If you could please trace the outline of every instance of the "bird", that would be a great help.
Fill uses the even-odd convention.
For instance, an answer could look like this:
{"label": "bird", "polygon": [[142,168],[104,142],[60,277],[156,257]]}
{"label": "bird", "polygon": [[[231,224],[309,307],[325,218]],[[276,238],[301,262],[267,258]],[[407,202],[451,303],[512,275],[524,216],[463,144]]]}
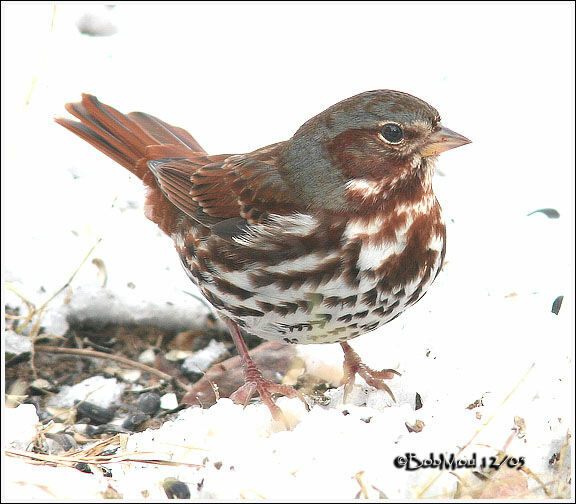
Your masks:
{"label": "bird", "polygon": [[446,229],[432,183],[439,153],[470,143],[470,139],[443,126],[438,110],[422,100],[405,92],[383,89],[360,93],[336,103],[305,122],[291,138],[242,154],[208,154],[188,132],[143,112],[122,113],[86,93],[79,102],[64,106],[77,120],[59,117],[55,120],[140,178],[147,191],[143,213],[172,239],[185,272],[225,323],[241,358],[245,382],[230,398],[245,405],[257,393],[276,419],[283,415],[272,394],[305,399],[295,388],[265,379],[249,354],[243,335],[247,334],[286,344],[340,344],[344,353],[343,385],[348,392],[358,374],[370,385],[394,395],[386,382],[399,373],[391,369],[375,370],[365,365],[348,341],[392,321],[424,296],[442,268],[446,251]]}

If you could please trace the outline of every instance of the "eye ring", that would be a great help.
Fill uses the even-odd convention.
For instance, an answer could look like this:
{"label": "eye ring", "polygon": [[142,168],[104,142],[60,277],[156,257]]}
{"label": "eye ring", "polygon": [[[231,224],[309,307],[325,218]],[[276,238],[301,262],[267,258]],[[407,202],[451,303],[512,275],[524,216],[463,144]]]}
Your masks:
{"label": "eye ring", "polygon": [[380,133],[383,139],[388,143],[395,145],[401,143],[404,138],[404,132],[402,128],[399,124],[392,122],[388,122],[381,127]]}

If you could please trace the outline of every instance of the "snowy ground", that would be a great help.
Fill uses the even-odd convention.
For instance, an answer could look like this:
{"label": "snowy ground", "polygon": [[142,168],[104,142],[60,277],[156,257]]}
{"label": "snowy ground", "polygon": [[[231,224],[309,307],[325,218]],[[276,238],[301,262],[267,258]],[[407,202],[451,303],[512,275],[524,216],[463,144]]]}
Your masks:
{"label": "snowy ground", "polygon": [[[71,318],[152,324],[176,330],[194,327],[207,309],[185,292],[193,292],[168,239],[142,216],[142,187],[126,171],[51,121],[64,113],[64,104],[89,91],[122,111],[143,110],[189,130],[209,153],[243,152],[290,137],[302,122],[339,100],[365,90],[384,88],[404,90],[424,99],[439,109],[445,125],[474,140],[472,144],[442,155],[435,188],[449,225],[447,264],[434,286],[420,303],[392,323],[352,343],[368,365],[402,372],[390,384],[399,402],[391,405],[382,394],[358,387],[345,405],[335,390],[330,405],[306,412],[297,401],[278,400],[294,424],[290,432],[271,422],[267,409],[256,404],[243,409],[224,399],[208,410],[189,408],[160,430],[131,435],[126,451],[154,451],[156,456],[203,467],[115,464],[112,478],[84,474],[72,469],[32,466],[11,457],[4,460],[5,499],[49,498],[42,485],[59,498],[98,498],[109,485],[125,498],[166,497],[159,481],[173,477],[188,484],[193,498],[311,498],[322,499],[448,497],[454,493],[459,478],[447,471],[397,469],[392,460],[410,451],[423,459],[433,452],[482,457],[502,451],[525,460],[525,466],[540,478],[500,469],[496,489],[475,490],[478,479],[461,469],[461,495],[473,497],[543,495],[538,486],[553,481],[547,491],[556,492],[561,470],[550,461],[573,432],[574,298],[574,4],[356,4],[208,4],[119,6],[113,9],[65,4],[2,4],[3,70],[2,249],[3,279],[39,306],[63,285],[98,241],[92,255],[73,280],[69,303],[65,292],[50,303],[43,321],[48,332],[63,335]],[[342,354],[338,346],[297,347],[309,371],[337,381]],[[89,9],[112,21],[118,32],[110,37],[81,36],[75,23]],[[27,411],[14,423],[5,424],[5,440],[26,438],[35,420]],[[15,293],[3,287],[3,305],[22,305]],[[90,261],[101,258],[108,274],[105,289],[100,269]],[[544,208],[557,209],[559,218],[529,212]],[[551,313],[554,300],[565,296],[559,314]],[[415,393],[420,394],[424,407],[415,411]],[[425,425],[419,433],[407,431],[419,421]]]}

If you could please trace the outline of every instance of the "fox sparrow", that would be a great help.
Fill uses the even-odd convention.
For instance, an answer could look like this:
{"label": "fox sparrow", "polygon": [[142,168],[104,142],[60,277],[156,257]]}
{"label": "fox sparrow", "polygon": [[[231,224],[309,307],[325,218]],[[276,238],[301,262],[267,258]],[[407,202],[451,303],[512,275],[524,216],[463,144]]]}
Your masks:
{"label": "fox sparrow", "polygon": [[67,104],[66,109],[81,122],[58,117],[57,121],[139,177],[147,188],[145,214],[173,239],[185,271],[226,322],[242,360],[246,383],[232,397],[244,403],[257,391],[274,416],[281,414],[270,394],[276,393],[303,398],[292,388],[265,380],[252,361],[242,337],[243,330],[264,339],[292,343],[340,343],[345,353],[343,382],[351,386],[357,373],[374,386],[392,393],[384,381],[397,373],[392,370],[375,371],[365,366],[346,341],[393,320],[409,306],[421,299],[440,271],[445,253],[445,229],[439,204],[432,190],[432,178],[438,153],[469,143],[468,139],[442,126],[437,110],[410,94],[388,90],[367,91],[335,104],[302,125],[291,139],[239,155],[208,155],[188,132],[142,112],[123,114],[84,93],[81,103]]}

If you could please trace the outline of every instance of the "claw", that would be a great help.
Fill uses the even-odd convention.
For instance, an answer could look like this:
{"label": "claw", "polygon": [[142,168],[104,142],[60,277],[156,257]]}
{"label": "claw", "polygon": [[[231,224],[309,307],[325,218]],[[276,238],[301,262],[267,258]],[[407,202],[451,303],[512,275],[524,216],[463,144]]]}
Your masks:
{"label": "claw", "polygon": [[402,375],[394,369],[386,369],[378,371],[372,369],[365,365],[355,351],[350,347],[347,342],[341,343],[344,353],[344,375],[340,385],[345,385],[344,392],[344,399],[345,401],[354,384],[356,374],[360,375],[366,382],[369,385],[379,390],[383,390],[387,392],[396,403],[396,400],[389,386],[383,381],[392,379],[395,375],[400,376]]}
{"label": "claw", "polygon": [[239,329],[235,323],[227,319],[226,321],[235,344],[240,355],[245,379],[245,384],[230,396],[233,401],[239,404],[246,406],[254,394],[258,393],[263,403],[267,406],[271,413],[274,420],[281,421],[289,430],[289,424],[281,409],[275,404],[272,398],[272,394],[278,394],[283,395],[289,398],[297,398],[301,400],[308,411],[309,407],[302,394],[291,386],[287,385],[278,384],[264,378],[249,354],[246,346]]}
{"label": "claw", "polygon": [[267,406],[271,413],[274,420],[283,422],[287,429],[289,425],[283,412],[274,402],[272,398],[272,394],[279,394],[289,398],[299,398],[305,405],[308,410],[308,406],[301,393],[296,390],[292,387],[287,385],[277,384],[262,377],[257,370],[259,377],[252,377],[251,381],[246,383],[230,396],[233,401],[239,404],[243,404],[245,407],[255,393],[258,393],[263,403]]}

